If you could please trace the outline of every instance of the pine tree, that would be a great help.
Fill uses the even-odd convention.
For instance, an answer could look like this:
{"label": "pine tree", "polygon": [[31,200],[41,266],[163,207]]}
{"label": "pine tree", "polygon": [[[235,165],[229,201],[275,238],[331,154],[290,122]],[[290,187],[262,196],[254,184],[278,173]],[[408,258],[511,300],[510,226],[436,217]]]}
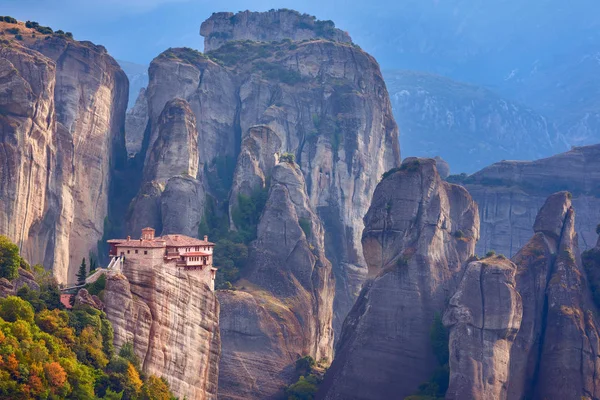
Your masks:
{"label": "pine tree", "polygon": [[83,258],[77,274],[77,285],[81,285],[85,284],[85,282],[87,275],[87,269],[86,262],[85,258]]}
{"label": "pine tree", "polygon": [[90,254],[90,266],[89,271],[90,273],[96,269],[97,267],[96,260]]}

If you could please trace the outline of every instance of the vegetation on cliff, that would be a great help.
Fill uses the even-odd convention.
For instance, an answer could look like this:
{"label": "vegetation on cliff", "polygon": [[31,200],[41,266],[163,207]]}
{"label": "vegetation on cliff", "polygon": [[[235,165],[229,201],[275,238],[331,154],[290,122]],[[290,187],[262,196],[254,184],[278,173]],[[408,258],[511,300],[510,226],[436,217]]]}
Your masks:
{"label": "vegetation on cliff", "polygon": [[[113,329],[104,312],[83,304],[77,304],[70,310],[65,310],[60,300],[60,292],[54,278],[40,266],[34,266],[32,270],[40,290],[32,290],[26,285],[17,290],[17,296],[9,296],[0,300],[0,398],[23,399],[160,399],[169,400],[173,398],[165,381],[154,376],[146,377],[140,371],[139,362],[131,350],[131,346],[125,345],[117,355],[113,346]],[[2,241],[0,251],[14,246],[11,242]]]}
{"label": "vegetation on cliff", "polygon": [[299,376],[297,381],[286,388],[285,393],[287,400],[310,400],[314,399],[319,386],[323,379],[323,376],[326,371],[326,359],[318,363],[310,356],[305,356],[298,359],[295,366],[296,372]]}
{"label": "vegetation on cliff", "polygon": [[238,197],[238,204],[233,208],[232,213],[233,220],[236,225],[236,230],[230,230],[226,202],[224,209],[217,210],[216,200],[209,199],[202,222],[199,229],[199,238],[206,234],[215,242],[214,257],[214,264],[218,269],[215,285],[216,289],[231,289],[233,283],[240,279],[240,273],[243,268],[248,257],[248,244],[256,238],[256,232],[258,223],[267,198],[268,188],[257,190],[249,196],[241,194]]}
{"label": "vegetation on cliff", "polygon": [[10,280],[15,279],[18,275],[18,269],[22,262],[22,259],[19,254],[19,250],[17,246],[10,241],[6,236],[0,235],[0,278],[5,278]]}
{"label": "vegetation on cliff", "polygon": [[443,399],[448,388],[449,382],[449,335],[448,331],[444,326],[440,315],[436,314],[431,328],[430,335],[431,345],[439,365],[434,372],[430,380],[421,384],[417,393],[414,395],[406,397],[405,400],[436,400]]}

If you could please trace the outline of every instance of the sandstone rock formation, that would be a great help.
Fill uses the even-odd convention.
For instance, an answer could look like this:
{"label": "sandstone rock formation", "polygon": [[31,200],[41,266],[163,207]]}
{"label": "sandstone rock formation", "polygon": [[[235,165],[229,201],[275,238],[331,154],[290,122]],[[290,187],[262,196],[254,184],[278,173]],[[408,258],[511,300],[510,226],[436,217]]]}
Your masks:
{"label": "sandstone rock formation", "polygon": [[450,300],[449,306],[444,315],[444,323],[449,329],[449,340],[450,356],[449,367],[451,372],[449,385],[445,399],[487,399],[491,400],[506,399],[508,386],[511,378],[509,372],[511,348],[521,324],[523,313],[521,297],[515,288],[516,265],[507,259],[496,255],[483,260],[472,262],[467,266],[459,287]]}
{"label": "sandstone rock formation", "polygon": [[362,239],[364,253],[372,280],[366,284],[358,300],[344,323],[335,358],[320,389],[318,398],[337,399],[360,399],[403,398],[414,393],[419,385],[430,378],[437,364],[429,340],[429,334],[435,315],[443,313],[447,300],[454,292],[464,269],[464,263],[474,253],[475,243],[479,236],[478,207],[464,188],[442,181],[437,172],[435,160],[409,158],[396,170],[383,179],[376,189],[371,206],[365,217],[365,228]]}
{"label": "sandstone rock formation", "polygon": [[99,310],[104,310],[104,304],[97,296],[93,296],[89,294],[89,292],[85,289],[80,289],[75,297],[75,305],[86,305],[90,306]]}
{"label": "sandstone rock formation", "polygon": [[179,99],[173,99],[166,104],[158,120],[158,136],[151,149],[144,172],[144,181],[150,181],[155,180],[162,183],[174,176],[179,175],[196,177],[198,173],[198,134],[195,117],[186,101]]}
{"label": "sandstone rock formation", "polygon": [[[146,168],[151,168],[152,149],[160,133],[160,116],[166,104],[176,98],[186,100],[195,116],[198,133],[198,180],[203,183],[205,191],[222,203],[229,199],[230,211],[237,205],[238,195],[266,188],[277,156],[288,152],[294,155],[305,178],[310,202],[325,227],[325,242],[327,257],[332,261],[337,283],[334,323],[338,331],[347,312],[354,302],[366,275],[366,267],[360,248],[362,221],[377,181],[383,172],[399,164],[398,130],[392,115],[386,89],[376,61],[347,40],[333,41],[318,38],[330,36],[310,36],[316,39],[303,42],[289,42],[300,37],[281,31],[282,38],[291,40],[276,42],[224,42],[205,55],[190,49],[169,49],[152,61],[149,71],[150,80],[146,94],[148,103],[147,151],[144,156]],[[157,213],[138,209],[137,203],[150,203],[153,208],[157,201],[149,192],[163,192],[155,186],[150,191],[147,181],[142,183],[140,193],[133,202],[128,224],[131,232],[142,224],[136,214],[155,215]],[[264,17],[243,13],[230,19],[248,18],[248,30]],[[281,12],[279,20],[283,21],[289,13]],[[215,15],[209,25],[222,18]],[[234,170],[233,178],[223,176]],[[202,34],[208,34],[206,24]]]}
{"label": "sandstone rock formation", "polygon": [[32,290],[39,290],[40,288],[33,274],[25,269],[19,268],[17,273],[19,274],[17,278],[10,281],[5,278],[0,278],[0,297],[4,298],[8,296],[15,295],[19,289],[25,286]]}
{"label": "sandstone rock formation", "polygon": [[298,167],[285,161],[273,167],[269,195],[258,228],[257,239],[252,243],[246,274],[237,286],[243,290],[219,292],[218,296],[222,306],[220,313],[223,350],[220,372],[219,399],[275,399],[282,395],[282,388],[293,379],[295,361],[302,356],[309,355],[318,360],[325,359],[331,360],[333,353],[333,305],[334,285],[331,264],[325,256],[323,227],[311,207],[302,173]]}
{"label": "sandstone rock formation", "polygon": [[[147,224],[162,232],[176,227],[189,236],[197,236],[205,205],[230,204],[216,211],[230,217],[230,229],[237,230],[233,216],[240,196],[268,190],[270,195],[258,227],[257,240],[250,244],[250,257],[234,292],[222,292],[223,358],[220,377],[221,397],[270,398],[281,394],[282,387],[295,378],[292,365],[301,355],[332,359],[332,307],[334,327],[339,330],[368,273],[359,242],[363,218],[378,180],[382,173],[399,165],[398,130],[392,115],[387,91],[376,61],[338,31],[329,29],[330,24],[285,11],[261,14],[245,13],[226,18],[216,14],[201,29],[214,46],[205,54],[187,48],[169,49],[154,59],[149,68],[149,84],[146,92],[148,119],[141,149],[136,160],[143,161],[143,178],[127,215],[127,230],[133,234]],[[188,136],[167,134],[177,127],[164,121],[166,110],[175,99],[188,104],[185,120],[195,119],[198,154],[191,153]],[[197,175],[182,178],[180,161],[186,169],[197,159]],[[296,168],[277,162],[295,158]],[[176,124],[190,133],[193,127],[181,121]],[[336,285],[335,297],[330,291],[334,281],[331,272],[333,268]],[[216,32],[225,32],[232,23],[232,37]],[[252,41],[235,41],[247,33]],[[178,148],[179,159],[167,156]],[[235,21],[248,20],[244,28]]]}
{"label": "sandstone rock formation", "polygon": [[445,398],[452,399],[550,399],[579,398],[592,399],[598,397],[600,381],[597,377],[600,370],[598,359],[600,344],[598,333],[597,306],[592,300],[590,287],[580,259],[575,230],[575,213],[568,192],[559,192],[549,197],[538,214],[534,226],[535,234],[510,262],[501,256],[496,256],[469,264],[458,290],[451,299],[444,321],[450,330],[450,384]]}
{"label": "sandstone rock formation", "polygon": [[223,12],[215,13],[201,25],[200,33],[204,38],[204,51],[207,52],[218,48],[228,41],[243,40],[259,41],[263,42],[280,41],[286,39],[297,41],[319,38],[346,43],[352,43],[350,36],[345,32],[335,28],[335,24],[331,21],[324,21],[318,20],[313,16],[286,9],[282,9],[265,12],[254,12],[246,11],[235,14],[230,12]]}
{"label": "sandstone rock formation", "polygon": [[140,358],[142,369],[145,373],[166,377],[173,393],[180,398],[197,399],[216,399],[218,386],[218,367],[220,355],[219,304],[214,293],[197,277],[164,265],[162,258],[142,266],[136,265],[126,260],[123,267],[123,274],[108,274],[105,294],[105,311],[114,328],[114,342],[117,349],[128,342],[133,344],[136,355]]}
{"label": "sandstone rock formation", "polygon": [[199,179],[198,132],[195,116],[186,100],[174,99],[167,102],[158,120],[157,137],[152,146],[143,173],[142,185],[138,194],[132,201],[128,218],[128,233],[135,234],[147,226],[152,226],[163,234],[178,233],[194,237],[198,235],[198,228],[204,212],[205,192],[202,183]]}
{"label": "sandstone rock formation", "polygon": [[599,347],[597,309],[591,299],[591,295],[581,263],[575,229],[575,212],[567,192],[561,192],[549,197],[539,213],[534,226],[535,234],[525,247],[517,253],[513,260],[518,267],[517,273],[516,288],[523,300],[523,320],[511,352],[508,398],[597,398],[600,393],[600,381],[597,377],[600,367],[598,363]]}
{"label": "sandstone rock formation", "polygon": [[530,162],[506,161],[494,164],[472,175],[465,180],[464,184],[479,206],[481,225],[481,239],[477,245],[477,252],[482,255],[491,250],[511,257],[527,243],[538,211],[545,201],[546,197],[559,190],[569,190],[572,194],[574,207],[577,211],[576,229],[579,239],[579,247],[584,250],[594,247],[597,236],[595,229],[600,217],[600,145],[573,148],[571,151],[548,158]]}
{"label": "sandstone rock formation", "polygon": [[18,243],[24,257],[34,263],[42,263],[47,267],[52,267],[58,282],[65,282],[74,276],[75,268],[71,268],[95,250],[97,241],[102,235],[104,219],[107,213],[111,168],[122,161],[124,144],[122,136],[128,89],[127,78],[118,65],[107,53],[105,48],[88,42],[78,42],[59,35],[38,35],[32,39],[30,29],[20,24],[24,41],[4,40],[0,47],[0,74],[3,78],[0,88],[1,129],[0,146],[3,155],[0,159],[0,231]]}
{"label": "sandstone rock formation", "polygon": [[137,154],[141,151],[144,134],[148,119],[148,107],[146,95],[146,89],[142,88],[139,93],[133,107],[127,111],[125,125],[125,129],[126,147],[127,151],[130,156]]}

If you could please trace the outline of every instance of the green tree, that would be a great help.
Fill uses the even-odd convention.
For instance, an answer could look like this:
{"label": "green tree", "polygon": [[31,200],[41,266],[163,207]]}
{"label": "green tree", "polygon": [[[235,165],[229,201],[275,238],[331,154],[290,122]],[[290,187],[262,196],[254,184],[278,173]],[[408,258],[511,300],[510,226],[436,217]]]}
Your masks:
{"label": "green tree", "polygon": [[34,311],[32,306],[26,301],[18,297],[14,296],[8,296],[8,297],[0,301],[0,317],[6,321],[10,322],[14,322],[18,320],[23,320],[31,323],[34,319]]}
{"label": "green tree", "polygon": [[295,154],[287,152],[285,152],[281,154],[279,158],[280,162],[286,162],[290,164],[294,164],[295,162]]}
{"label": "green tree", "polygon": [[83,258],[79,268],[79,270],[77,274],[77,285],[81,285],[85,284],[85,282],[87,275],[87,267],[85,258]]}
{"label": "green tree", "polygon": [[21,263],[21,258],[19,255],[19,250],[18,246],[13,243],[7,236],[0,235],[0,277],[2,277],[10,280],[14,279],[18,277],[18,269]]}
{"label": "green tree", "polygon": [[90,254],[89,260],[90,265],[89,270],[90,273],[96,269],[97,268],[97,264],[96,260],[92,254]]}
{"label": "green tree", "polygon": [[103,398],[105,400],[121,400],[123,396],[123,392],[115,392],[107,388],[106,393]]}
{"label": "green tree", "polygon": [[136,354],[135,353],[133,345],[131,342],[126,342],[121,348],[119,352],[119,356],[127,360],[133,364],[136,368],[140,368],[140,361]]}
{"label": "green tree", "polygon": [[306,376],[308,377],[301,376],[297,382],[289,386],[286,390],[287,400],[313,400],[318,388],[318,379],[313,375]]}

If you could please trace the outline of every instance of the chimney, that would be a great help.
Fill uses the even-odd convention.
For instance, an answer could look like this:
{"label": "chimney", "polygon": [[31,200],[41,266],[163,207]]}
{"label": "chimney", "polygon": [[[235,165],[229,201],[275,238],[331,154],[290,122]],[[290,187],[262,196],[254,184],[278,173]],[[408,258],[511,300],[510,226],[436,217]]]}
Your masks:
{"label": "chimney", "polygon": [[174,239],[176,242],[179,238],[179,235],[174,235]]}
{"label": "chimney", "polygon": [[208,242],[208,236],[206,235],[204,235],[204,241],[207,242]]}
{"label": "chimney", "polygon": [[129,235],[127,238],[127,241],[130,241],[131,237]]}
{"label": "chimney", "polygon": [[143,229],[142,230],[142,235],[141,239],[148,240],[152,240],[154,239],[155,231],[153,228],[148,227]]}

